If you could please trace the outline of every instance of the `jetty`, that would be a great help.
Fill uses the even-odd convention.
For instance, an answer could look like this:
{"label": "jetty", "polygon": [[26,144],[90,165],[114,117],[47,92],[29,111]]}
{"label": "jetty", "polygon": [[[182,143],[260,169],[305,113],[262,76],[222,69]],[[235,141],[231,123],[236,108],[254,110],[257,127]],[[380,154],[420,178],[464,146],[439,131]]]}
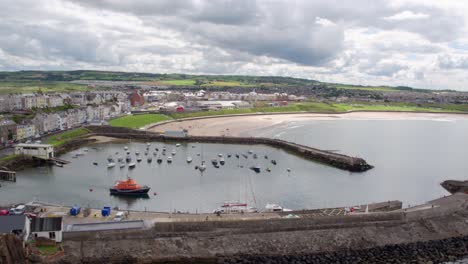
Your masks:
{"label": "jetty", "polygon": [[0,170],[0,180],[5,181],[16,182],[16,172],[12,171],[4,170]]}
{"label": "jetty", "polygon": [[169,136],[153,132],[106,126],[88,126],[87,128],[96,135],[106,136],[110,137],[159,141],[194,142],[210,143],[233,144],[261,144],[285,150],[307,159],[319,162],[337,168],[353,172],[363,172],[373,168],[373,166],[367,163],[364,159],[357,157],[353,157],[338,153],[314,148],[299,144],[278,139],[259,137],[239,137],[217,136],[191,136],[179,137]]}

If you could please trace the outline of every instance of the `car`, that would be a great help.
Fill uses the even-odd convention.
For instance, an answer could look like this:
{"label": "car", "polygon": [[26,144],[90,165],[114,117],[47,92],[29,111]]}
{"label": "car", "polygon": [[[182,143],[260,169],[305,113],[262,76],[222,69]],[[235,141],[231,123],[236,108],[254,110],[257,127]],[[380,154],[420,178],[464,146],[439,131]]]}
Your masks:
{"label": "car", "polygon": [[125,213],[123,212],[117,212],[115,215],[115,216],[113,220],[114,221],[122,221],[125,217]]}
{"label": "car", "polygon": [[7,210],[0,210],[0,216],[9,215],[9,211]]}
{"label": "car", "polygon": [[25,205],[18,205],[17,207],[13,208],[10,209],[9,212],[10,215],[20,215],[24,213],[25,209]]}

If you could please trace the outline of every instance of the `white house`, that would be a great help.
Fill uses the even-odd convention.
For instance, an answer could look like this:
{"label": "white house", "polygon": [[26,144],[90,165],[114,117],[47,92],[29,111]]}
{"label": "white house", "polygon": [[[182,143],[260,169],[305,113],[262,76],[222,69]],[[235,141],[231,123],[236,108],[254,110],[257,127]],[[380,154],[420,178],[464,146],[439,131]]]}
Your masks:
{"label": "white house", "polygon": [[62,242],[62,236],[63,226],[62,217],[47,217],[43,218],[33,218],[31,222],[31,236],[35,238],[42,237],[53,240],[57,242]]}
{"label": "white house", "polygon": [[15,154],[18,155],[25,155],[38,157],[47,159],[49,158],[53,158],[54,156],[54,149],[52,145],[46,144],[26,144],[22,143],[24,144],[17,144],[15,148]]}

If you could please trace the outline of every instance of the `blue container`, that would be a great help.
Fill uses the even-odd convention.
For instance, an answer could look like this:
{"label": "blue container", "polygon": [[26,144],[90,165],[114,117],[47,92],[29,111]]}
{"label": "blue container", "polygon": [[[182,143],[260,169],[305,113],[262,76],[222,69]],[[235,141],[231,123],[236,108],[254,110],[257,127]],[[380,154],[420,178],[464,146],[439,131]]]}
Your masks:
{"label": "blue container", "polygon": [[105,217],[109,216],[111,211],[111,208],[109,207],[104,207],[101,211],[102,216]]}
{"label": "blue container", "polygon": [[81,210],[81,207],[78,205],[73,206],[70,210],[70,215],[75,216],[79,214]]}

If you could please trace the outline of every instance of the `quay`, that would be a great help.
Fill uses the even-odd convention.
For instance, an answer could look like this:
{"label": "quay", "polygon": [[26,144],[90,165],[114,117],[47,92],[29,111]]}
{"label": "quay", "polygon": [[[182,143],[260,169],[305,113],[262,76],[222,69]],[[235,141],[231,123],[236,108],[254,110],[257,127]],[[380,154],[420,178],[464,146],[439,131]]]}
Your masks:
{"label": "quay", "polygon": [[290,142],[284,140],[258,137],[239,137],[217,136],[188,136],[182,137],[166,136],[159,133],[107,126],[88,126],[87,129],[91,131],[94,135],[106,136],[110,137],[119,138],[147,140],[160,141],[195,142],[233,144],[262,144],[277,148],[283,149],[307,159],[313,160],[336,168],[353,172],[363,172],[373,168],[373,166],[367,163],[364,159],[357,157],[353,157],[333,152],[310,147]]}

